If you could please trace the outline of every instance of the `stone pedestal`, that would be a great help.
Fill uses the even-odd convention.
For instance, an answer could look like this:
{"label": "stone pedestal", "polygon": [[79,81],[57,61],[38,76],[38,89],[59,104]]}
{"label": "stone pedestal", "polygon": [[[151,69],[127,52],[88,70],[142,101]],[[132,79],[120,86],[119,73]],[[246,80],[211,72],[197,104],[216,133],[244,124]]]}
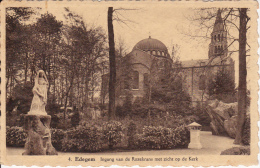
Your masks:
{"label": "stone pedestal", "polygon": [[190,130],[190,142],[188,146],[188,148],[195,149],[201,149],[202,147],[201,143],[200,142],[200,130]]}
{"label": "stone pedestal", "polygon": [[27,133],[27,137],[25,145],[25,151],[22,155],[56,155],[58,154],[54,147],[52,146],[51,139],[51,135],[50,126],[51,116],[49,115],[25,115],[24,122],[24,129]]}
{"label": "stone pedestal", "polygon": [[202,147],[201,143],[200,142],[200,135],[201,125],[195,122],[191,123],[193,124],[188,125],[188,127],[190,131],[190,142],[188,146],[188,148],[195,149],[201,149]]}

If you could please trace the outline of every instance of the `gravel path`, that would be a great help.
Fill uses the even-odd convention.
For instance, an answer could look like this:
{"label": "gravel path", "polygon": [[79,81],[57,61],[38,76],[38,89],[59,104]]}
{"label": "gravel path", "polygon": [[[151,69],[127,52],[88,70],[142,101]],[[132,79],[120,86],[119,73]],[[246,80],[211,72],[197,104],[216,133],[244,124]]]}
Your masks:
{"label": "gravel path", "polygon": [[[211,132],[206,131],[202,131],[201,134],[201,139],[202,149],[181,149],[161,150],[155,150],[139,151],[119,152],[114,152],[86,153],[69,153],[59,152],[59,155],[77,155],[75,156],[84,155],[118,155],[116,154],[125,155],[219,155],[223,150],[237,146],[233,144],[234,140],[228,137],[211,135]],[[6,151],[8,156],[9,155],[22,155],[25,149],[21,148],[7,147]]]}

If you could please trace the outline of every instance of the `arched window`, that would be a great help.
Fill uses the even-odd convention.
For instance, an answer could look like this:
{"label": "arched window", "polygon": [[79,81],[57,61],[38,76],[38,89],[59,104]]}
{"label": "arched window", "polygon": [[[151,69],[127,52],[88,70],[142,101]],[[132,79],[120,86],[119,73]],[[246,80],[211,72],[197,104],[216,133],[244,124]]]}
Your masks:
{"label": "arched window", "polygon": [[221,41],[223,41],[223,33],[221,36]]}
{"label": "arched window", "polygon": [[216,42],[216,36],[215,34],[214,39]]}
{"label": "arched window", "polygon": [[164,56],[164,52],[161,52],[161,56]]}
{"label": "arched window", "polygon": [[134,71],[133,74],[133,89],[139,89],[139,72],[138,71]]}
{"label": "arched window", "polygon": [[218,51],[219,55],[221,52],[221,48],[222,47],[218,46]]}
{"label": "arched window", "polygon": [[199,90],[205,90],[206,88],[206,76],[205,75],[201,75],[199,81]]}
{"label": "arched window", "polygon": [[148,73],[146,73],[143,75],[144,79],[143,80],[144,84],[144,88],[147,89],[149,86],[149,78]]}
{"label": "arched window", "polygon": [[220,51],[222,55],[224,51],[223,50],[223,46],[220,46]]}
{"label": "arched window", "polygon": [[220,41],[220,34],[218,34],[218,41]]}
{"label": "arched window", "polygon": [[215,46],[215,51],[213,52],[217,53],[217,46]]}

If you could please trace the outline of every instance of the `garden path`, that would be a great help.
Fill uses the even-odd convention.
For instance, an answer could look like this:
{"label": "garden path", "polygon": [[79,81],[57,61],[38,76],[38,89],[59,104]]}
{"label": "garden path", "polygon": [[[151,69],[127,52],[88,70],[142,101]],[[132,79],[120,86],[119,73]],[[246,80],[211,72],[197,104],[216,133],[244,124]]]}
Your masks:
{"label": "garden path", "polygon": [[[212,135],[211,132],[207,131],[202,131],[201,134],[201,143],[203,148],[198,150],[199,149],[181,149],[161,150],[156,150],[136,151],[130,151],[116,152],[114,151],[110,152],[90,153],[69,153],[59,152],[59,155],[68,155],[72,156],[73,155],[77,156],[84,155],[103,155],[105,154],[114,155],[118,154],[123,155],[171,155],[220,155],[221,152],[229,148],[231,148],[236,146],[238,146],[233,144],[234,140],[228,137]],[[7,155],[22,155],[25,149],[21,148],[7,147]]]}

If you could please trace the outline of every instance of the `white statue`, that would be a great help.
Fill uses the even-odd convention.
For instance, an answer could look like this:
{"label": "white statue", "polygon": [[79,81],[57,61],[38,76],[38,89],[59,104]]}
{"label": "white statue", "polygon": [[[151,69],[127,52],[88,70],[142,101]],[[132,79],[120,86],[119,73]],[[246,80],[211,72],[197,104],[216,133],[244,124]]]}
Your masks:
{"label": "white statue", "polygon": [[46,110],[45,112],[45,107],[47,103],[47,94],[48,86],[49,84],[46,76],[43,70],[39,70],[35,79],[35,84],[32,91],[34,95],[31,105],[30,111],[27,113],[30,115],[47,115]]}

